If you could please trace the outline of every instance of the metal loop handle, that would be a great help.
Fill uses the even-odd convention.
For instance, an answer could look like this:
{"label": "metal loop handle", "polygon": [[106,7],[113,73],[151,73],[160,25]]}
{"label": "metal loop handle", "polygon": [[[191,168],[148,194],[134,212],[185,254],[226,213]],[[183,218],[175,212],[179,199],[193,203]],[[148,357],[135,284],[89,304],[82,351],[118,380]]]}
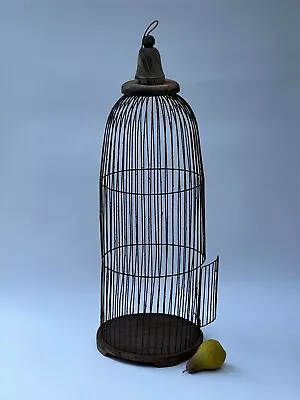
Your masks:
{"label": "metal loop handle", "polygon": [[143,42],[145,37],[148,35],[158,26],[159,22],[158,20],[153,20],[155,21],[151,22],[145,31],[145,32],[142,39],[141,48],[143,47]]}

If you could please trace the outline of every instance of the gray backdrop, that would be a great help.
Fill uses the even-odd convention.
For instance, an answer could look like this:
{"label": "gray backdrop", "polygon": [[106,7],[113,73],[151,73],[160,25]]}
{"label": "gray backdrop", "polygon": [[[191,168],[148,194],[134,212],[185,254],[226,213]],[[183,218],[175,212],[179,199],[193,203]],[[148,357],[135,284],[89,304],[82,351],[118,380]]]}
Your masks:
{"label": "gray backdrop", "polygon": [[[0,274],[0,398],[6,400],[21,398],[36,399],[98,399],[102,396],[151,399],[182,398],[197,394],[213,399],[298,398],[300,392],[296,380],[299,375],[299,332],[298,315],[300,279],[298,258],[300,185],[299,179],[300,71],[300,0],[215,0],[183,1],[1,0],[0,8]],[[219,374],[181,375],[182,366],[161,370],[137,367],[102,357],[95,348],[95,335],[99,318],[99,286],[100,256],[98,226],[98,172],[104,124],[109,110],[120,95],[120,84],[134,77],[137,54],[144,29],[154,19],[161,21],[155,33],[157,46],[161,53],[166,77],[180,81],[182,95],[191,103],[199,122],[206,179],[208,257],[220,256],[220,282],[218,320],[204,331],[206,336],[219,339],[228,352],[227,365]]]}

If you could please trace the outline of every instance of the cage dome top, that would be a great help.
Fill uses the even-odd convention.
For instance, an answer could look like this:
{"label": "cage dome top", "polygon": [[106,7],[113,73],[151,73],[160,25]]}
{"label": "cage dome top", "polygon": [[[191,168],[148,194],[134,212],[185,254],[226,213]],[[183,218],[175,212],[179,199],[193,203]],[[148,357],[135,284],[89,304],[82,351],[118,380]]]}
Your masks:
{"label": "cage dome top", "polygon": [[181,91],[178,82],[166,78],[163,71],[161,59],[159,51],[154,47],[155,43],[155,38],[150,34],[157,26],[159,22],[156,20],[149,25],[144,34],[142,40],[141,47],[138,54],[137,68],[134,80],[131,80],[124,83],[121,88],[121,92],[125,95],[142,95],[146,96],[161,95],[173,95]]}

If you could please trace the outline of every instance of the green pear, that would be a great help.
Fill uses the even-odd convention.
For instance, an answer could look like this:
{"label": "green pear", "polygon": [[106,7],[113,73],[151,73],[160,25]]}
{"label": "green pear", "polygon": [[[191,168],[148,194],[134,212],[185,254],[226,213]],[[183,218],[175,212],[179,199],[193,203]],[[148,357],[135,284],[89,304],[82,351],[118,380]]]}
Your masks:
{"label": "green pear", "polygon": [[199,347],[196,353],[188,360],[186,364],[186,368],[183,372],[193,373],[206,370],[217,370],[222,366],[225,361],[226,357],[226,353],[224,349],[220,343],[217,340],[212,339],[204,341]]}

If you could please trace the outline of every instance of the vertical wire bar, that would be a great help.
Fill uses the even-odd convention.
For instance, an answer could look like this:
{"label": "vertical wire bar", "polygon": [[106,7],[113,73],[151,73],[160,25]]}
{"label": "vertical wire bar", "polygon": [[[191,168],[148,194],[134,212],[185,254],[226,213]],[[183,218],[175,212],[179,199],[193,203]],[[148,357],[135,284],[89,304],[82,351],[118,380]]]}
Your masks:
{"label": "vertical wire bar", "polygon": [[106,248],[105,244],[109,240],[104,240],[105,236],[104,232],[106,232],[105,227],[105,223],[106,219],[105,216],[106,212],[105,203],[105,197],[104,193],[106,193],[107,189],[106,190],[103,184],[103,178],[105,166],[105,162],[107,158],[108,145],[109,135],[110,130],[113,123],[113,119],[109,115],[105,128],[101,159],[100,164],[99,192],[99,209],[100,235],[101,263],[102,261],[101,270],[101,280],[100,317],[100,325],[104,322],[106,318],[106,314],[105,291],[105,284],[106,280],[105,273],[106,272],[105,265],[105,261],[106,259],[104,255]]}
{"label": "vertical wire bar", "polygon": [[184,318],[189,319],[189,314],[191,298],[191,256],[193,255],[193,251],[187,248],[191,245],[191,236],[192,232],[191,221],[191,212],[193,189],[190,187],[192,186],[191,181],[191,159],[189,141],[190,143],[190,130],[188,129],[185,115],[181,113],[181,109],[179,106],[178,112],[181,116],[181,118],[185,140],[186,158],[187,165],[183,168],[188,172],[185,173],[186,179],[185,183],[187,208],[186,211],[186,227],[185,225],[186,233],[186,241],[185,245],[187,250],[186,251],[186,256],[187,270],[186,274],[187,280],[186,299],[184,313]]}
{"label": "vertical wire bar", "polygon": [[210,314],[210,318],[209,319],[211,323],[214,319],[214,308],[215,300],[214,296],[215,280],[215,276],[216,260],[214,260],[214,262],[212,264],[212,269],[211,294]]}
{"label": "vertical wire bar", "polygon": [[[118,288],[119,312],[120,315],[126,315],[128,310],[126,309],[128,308],[126,292],[128,277],[130,271],[128,261],[120,271],[119,269],[119,275],[121,275],[121,282],[120,287],[118,283]],[[136,99],[131,98],[127,105],[126,112],[124,109],[123,118],[120,124],[120,129],[118,132],[118,136],[121,136],[122,131],[125,138],[126,136],[126,141],[128,144],[128,137],[131,137],[131,126],[132,114],[134,110],[133,105]],[[122,164],[122,170],[126,177],[126,181],[125,192],[131,191],[127,186],[127,170],[131,167],[123,161]],[[124,254],[122,248],[122,252],[123,256],[122,258],[124,261]],[[117,151],[121,152],[120,146]],[[127,160],[127,153],[126,155],[126,162]],[[117,168],[119,171],[119,164]],[[119,215],[118,216],[118,220],[120,220]],[[118,338],[121,340],[121,337]]]}
{"label": "vertical wire bar", "polygon": [[[174,233],[175,225],[174,223],[175,219],[174,211],[175,213],[175,203],[174,205],[175,194],[177,194],[177,198],[181,195],[178,194],[179,188],[177,187],[179,180],[178,175],[181,172],[177,169],[178,173],[177,176],[177,180],[175,180],[174,175],[174,163],[175,157],[177,158],[177,168],[179,166],[179,158],[180,156],[178,142],[178,128],[175,120],[173,120],[170,105],[169,97],[163,97],[164,111],[166,118],[168,122],[169,130],[169,134],[171,138],[171,144],[172,148],[171,152],[172,160],[172,193],[172,222],[173,220],[172,229],[172,276],[172,281],[171,285],[172,297],[174,297],[174,309],[173,314],[176,315],[176,306],[179,288],[180,276],[179,278],[178,272],[180,269],[180,259],[179,254],[180,250],[179,235],[179,228],[177,231],[177,240],[175,240],[175,231]],[[174,343],[174,352],[177,352],[178,338],[178,322],[176,325]],[[176,241],[177,243],[177,273],[174,277],[175,264],[174,257],[175,251],[174,253]],[[179,200],[177,200],[177,216],[179,216]],[[176,278],[175,295],[173,296],[174,281]],[[175,131],[177,135],[177,139],[174,140]],[[178,145],[175,148],[175,142]]]}
{"label": "vertical wire bar", "polygon": [[[126,268],[127,275],[123,276],[121,293],[123,310],[123,315],[132,314],[131,303],[131,294],[133,290],[135,281],[133,270],[133,264],[131,265],[131,260],[133,256],[132,251],[132,241],[130,241],[130,254],[127,261],[127,270]],[[126,113],[127,117],[124,121],[124,131],[127,136],[127,142],[133,140],[133,136],[135,118],[138,106],[138,100],[135,96],[131,100],[131,105],[130,110]],[[131,182],[129,172],[132,168],[130,155],[128,152],[129,161],[126,162],[126,167],[128,171],[126,181],[126,191],[130,194],[126,195],[132,200],[132,188],[129,182]],[[126,336],[126,340],[125,347],[131,348],[132,344],[132,327],[131,320],[125,319],[125,323],[124,326],[126,331],[128,330],[130,334]],[[131,141],[129,148],[130,149],[132,145]],[[128,219],[129,211],[126,215]],[[125,230],[127,231],[127,222]],[[120,336],[122,333],[120,329]]]}
{"label": "vertical wire bar", "polygon": [[[141,260],[140,262],[139,251],[140,246],[139,243],[139,210],[138,205],[139,201],[138,186],[139,188],[138,163],[138,158],[136,153],[139,149],[138,144],[139,131],[141,130],[142,124],[142,120],[144,113],[144,105],[146,101],[146,108],[147,106],[147,98],[142,97],[140,102],[140,106],[136,113],[135,117],[134,132],[135,139],[134,144],[135,151],[134,158],[135,163],[134,166],[135,174],[134,181],[135,193],[134,197],[135,201],[135,216],[134,214],[135,222],[135,245],[136,249],[135,254],[135,270],[134,274],[137,275],[137,312],[140,313],[140,305],[142,285],[142,280],[141,276],[143,275],[142,271],[142,267],[143,259],[141,255]],[[135,340],[135,352],[138,344],[138,336],[139,319],[137,319],[137,326]]]}
{"label": "vertical wire bar", "polygon": [[[154,116],[156,111],[157,116],[156,104],[152,101],[151,116],[151,125],[153,141],[153,152],[155,155],[155,161],[154,168],[156,180],[157,185],[155,193],[157,202],[157,226],[158,240],[156,244],[157,251],[158,255],[158,279],[157,308],[157,314],[161,311],[161,294],[162,272],[162,259],[163,255],[162,240],[162,224],[161,217],[162,209],[161,194],[162,190],[161,183],[161,163],[160,144],[159,133],[155,124],[156,120]],[[157,315],[157,319],[156,325],[157,333],[159,328],[159,316]],[[162,350],[162,344],[160,341],[159,345],[155,344],[160,350],[160,355]],[[159,338],[162,340],[162,337]]]}
{"label": "vertical wire bar", "polygon": [[[128,168],[128,180],[126,185],[129,199],[128,202],[128,210],[127,214],[129,219],[129,224],[127,224],[129,231],[130,240],[129,238],[130,247],[129,262],[132,274],[131,283],[131,289],[128,301],[129,301],[129,305],[130,311],[133,315],[135,312],[135,300],[136,278],[136,270],[133,258],[134,241],[133,234],[134,230],[133,225],[134,218],[133,217],[133,193],[134,189],[132,186],[132,174],[133,166],[131,162],[134,156],[133,151],[133,141],[134,133],[136,125],[136,116],[141,105],[141,99],[135,97],[134,102],[130,116],[129,126],[130,126],[129,134],[128,153],[129,161],[127,162]],[[130,333],[131,343],[132,343],[136,340],[134,339]],[[131,324],[130,326],[130,332],[131,334]]]}
{"label": "vertical wire bar", "polygon": [[[113,173],[113,176],[116,176],[115,186],[112,187],[115,191],[113,196],[115,200],[114,202],[115,204],[114,210],[115,216],[115,224],[114,224],[116,235],[113,254],[114,254],[114,270],[118,272],[112,274],[113,280],[113,316],[114,318],[118,316],[119,302],[119,298],[118,293],[120,273],[124,268],[123,259],[120,255],[121,251],[120,245],[123,243],[120,243],[120,237],[122,226],[119,216],[120,212],[120,203],[119,205],[121,191],[120,190],[120,159],[118,152],[116,158],[114,161],[114,165],[116,169]],[[117,129],[114,130],[115,134],[114,146],[120,150],[121,135],[122,129],[122,120]],[[115,337],[115,341],[119,342],[119,337]],[[116,330],[115,332],[116,336],[117,336]]]}
{"label": "vertical wire bar", "polygon": [[[153,180],[153,188],[151,191],[151,204],[153,204],[153,225],[152,232],[154,235],[154,244],[152,245],[152,249],[154,252],[155,257],[154,266],[154,274],[155,278],[153,281],[153,296],[155,293],[157,297],[156,302],[156,332],[154,342],[154,348],[157,349],[158,329],[158,313],[159,299],[157,281],[159,281],[158,273],[159,263],[159,253],[158,249],[159,233],[159,228],[157,219],[157,215],[159,211],[158,207],[157,198],[157,194],[158,188],[157,179],[156,162],[155,151],[153,125],[153,121],[150,117],[149,126],[149,133],[150,155],[149,172],[152,177],[151,182],[151,188]],[[151,114],[153,117],[153,102],[151,105]]]}
{"label": "vertical wire bar", "polygon": [[213,301],[213,294],[214,276],[214,270],[215,262],[213,262],[210,267],[211,271],[210,287],[209,302],[209,321],[212,321],[212,317]]}
{"label": "vertical wire bar", "polygon": [[[130,256],[128,253],[128,248],[130,241],[128,238],[128,234],[129,212],[128,208],[129,198],[128,178],[129,172],[128,173],[129,165],[129,156],[128,152],[130,147],[129,144],[129,139],[131,136],[131,123],[133,106],[137,103],[134,97],[131,102],[132,104],[129,111],[126,110],[125,115],[123,127],[123,146],[121,150],[120,154],[122,158],[122,164],[121,168],[123,172],[123,176],[122,195],[124,202],[124,206],[122,212],[124,233],[123,236],[123,244],[124,246],[123,259],[126,266],[125,271],[128,273],[132,273],[132,270],[130,266]],[[119,315],[123,315],[122,309],[122,305],[126,308],[125,302],[122,298],[120,288]],[[129,304],[130,312],[131,314],[132,312],[131,304]],[[131,296],[127,295],[128,302]],[[125,278],[123,275],[122,279],[123,283]],[[134,280],[133,276],[131,279]],[[129,251],[130,253],[130,246]]]}
{"label": "vertical wire bar", "polygon": [[[154,250],[153,252],[154,243],[156,243],[156,228],[155,217],[153,221],[153,211],[155,214],[155,201],[154,204],[154,209],[152,210],[153,201],[154,197],[152,195],[152,178],[151,180],[152,173],[151,166],[152,168],[151,159],[151,132],[149,135],[149,122],[147,119],[147,127],[145,132],[147,145],[147,152],[148,184],[148,204],[149,226],[149,240],[150,244],[149,253],[149,264],[151,261],[151,276],[154,278],[151,280],[150,301],[150,312],[152,315],[155,289],[156,263],[156,251],[155,254],[155,262],[154,259]],[[150,138],[150,144],[148,143]],[[154,234],[154,240],[152,239]],[[150,336],[150,330],[149,333]]]}
{"label": "vertical wire bar", "polygon": [[[164,241],[166,245],[165,259],[166,261],[166,268],[165,275],[167,275],[168,271],[168,258],[169,240],[168,231],[169,227],[168,218],[168,201],[169,197],[168,172],[168,140],[165,129],[162,129],[162,134],[163,140],[161,141],[164,148],[164,157],[162,161],[164,174],[164,197],[162,194],[162,200],[164,200],[163,208],[164,212],[164,221],[163,225],[165,229]],[[167,276],[165,276],[164,288],[164,294],[163,313],[167,312],[166,311],[166,302],[167,280]],[[158,110],[162,111],[160,101],[157,101]],[[162,113],[162,119],[160,115],[158,116],[158,120],[164,120]]]}
{"label": "vertical wire bar", "polygon": [[[110,227],[112,248],[110,253],[113,261],[111,265],[114,271],[110,270],[110,278],[111,282],[110,289],[110,300],[112,312],[110,319],[116,318],[116,309],[118,301],[116,294],[116,281],[118,282],[119,277],[118,270],[119,272],[118,261],[118,248],[119,244],[117,239],[118,239],[118,199],[118,181],[119,183],[118,174],[118,168],[114,169],[118,162],[118,153],[114,152],[117,147],[116,143],[120,141],[120,134],[121,124],[117,124],[113,132],[112,138],[113,156],[111,160],[112,165],[111,176],[111,190],[112,204],[115,206],[111,208],[113,223]],[[118,339],[116,329],[113,332],[113,346],[115,346]]]}
{"label": "vertical wire bar", "polygon": [[[131,290],[133,290],[134,285],[133,262],[133,256],[132,247],[133,239],[132,235],[133,231],[132,222],[132,190],[135,190],[130,185],[131,180],[130,175],[132,172],[133,167],[131,163],[132,157],[130,157],[130,149],[132,152],[134,148],[132,145],[134,122],[135,121],[134,116],[136,112],[138,100],[136,97],[130,98],[130,109],[125,113],[125,117],[123,125],[123,129],[127,137],[128,150],[126,152],[126,161],[125,165],[126,169],[126,183],[125,190],[127,198],[126,205],[126,218],[129,220],[126,224],[126,232],[129,225],[130,246],[127,261],[127,269],[123,271],[127,273],[122,275],[122,279],[120,293],[120,299],[122,306],[121,315],[128,315],[128,306],[130,309],[130,298],[129,293],[130,283],[131,281]],[[125,319],[124,327],[127,329],[129,323],[129,331],[131,331],[131,322]],[[131,346],[131,337],[129,334],[128,343],[126,341],[124,346]],[[120,334],[121,336],[121,329]]]}
{"label": "vertical wire bar", "polygon": [[217,256],[216,262],[215,279],[214,296],[215,307],[214,308],[215,312],[214,314],[214,318],[215,320],[217,311],[218,293],[218,288],[219,270],[219,256]]}
{"label": "vertical wire bar", "polygon": [[[109,278],[107,274],[106,266],[105,259],[107,260],[106,262],[108,263],[107,257],[104,258],[103,254],[106,250],[105,244],[101,240],[102,256],[102,278],[103,282],[102,291],[102,295],[105,299],[106,308],[105,311],[105,318],[104,315],[104,309],[102,315],[107,321],[110,308],[110,304],[108,302]],[[103,154],[101,162],[100,177],[100,192],[102,191],[101,186],[103,185],[104,175],[104,170],[106,166],[106,158],[105,156],[109,150],[109,141],[111,140],[110,133],[110,129],[114,121],[111,117],[114,113],[115,110],[113,109],[109,117],[106,125],[104,141],[104,145]],[[106,243],[109,243],[108,230],[106,232]],[[107,213],[105,209],[103,209],[103,205],[101,206],[103,213]],[[109,198],[110,194],[108,191],[107,197]],[[100,233],[103,232],[103,227],[102,230],[100,228]],[[104,286],[105,288],[105,296],[104,295]],[[101,195],[101,201],[103,198]],[[103,303],[104,305],[104,300]]]}
{"label": "vertical wire bar", "polygon": [[208,323],[209,319],[210,300],[210,295],[211,277],[211,264],[207,266],[208,278],[206,295],[207,293],[206,300],[207,298],[206,305],[206,313],[207,319],[206,323]]}
{"label": "vertical wire bar", "polygon": [[196,319],[198,327],[200,328],[202,324],[200,319],[200,315],[201,311],[200,312],[201,306],[202,287],[202,267],[196,269],[196,280],[198,287],[197,291],[196,304]]}
{"label": "vertical wire bar", "polygon": [[[183,171],[183,187],[179,186],[178,190],[180,191],[180,231],[180,245],[183,249],[182,252],[182,269],[180,293],[179,302],[179,315],[184,318],[185,293],[186,267],[186,251],[187,253],[186,244],[186,189],[186,167],[185,169],[186,161],[185,147],[184,136],[184,130],[182,124],[182,122],[175,103],[177,96],[171,99],[171,105],[170,109],[174,120],[179,128],[180,134],[180,144],[181,154],[182,156],[179,160],[179,169]],[[183,341],[183,332],[181,329],[180,336],[180,352]],[[183,211],[181,205],[181,199],[183,196]],[[183,234],[183,244],[181,238],[181,234]],[[183,219],[183,228],[181,222]],[[179,172],[179,179],[181,175]]]}
{"label": "vertical wire bar", "polygon": [[[145,182],[143,178],[143,189],[141,192],[144,195],[140,195],[141,211],[140,217],[142,230],[141,234],[142,242],[141,248],[142,254],[141,259],[142,257],[141,268],[141,275],[145,276],[145,278],[141,278],[141,282],[144,282],[143,289],[143,295],[144,299],[143,304],[143,313],[145,314],[147,310],[147,290],[146,286],[148,283],[148,279],[146,278],[149,274],[149,263],[147,266],[145,247],[146,249],[146,236],[145,238],[146,233],[145,218],[146,217],[145,212]],[[148,103],[149,99],[147,98],[145,110],[143,114],[143,132],[147,124],[148,114]],[[144,352],[144,348],[145,344],[144,340],[144,336],[143,334],[141,342],[142,351]],[[143,149],[143,146],[138,146],[137,149]],[[144,170],[143,172],[143,176],[144,178]],[[145,267],[143,269],[143,263]],[[142,174],[142,169],[141,172]]]}
{"label": "vertical wire bar", "polygon": [[214,321],[216,317],[215,302],[215,290],[216,280],[218,265],[218,256],[214,262],[213,273],[213,277],[212,294],[212,300],[213,298],[212,307],[212,321]]}
{"label": "vertical wire bar", "polygon": [[[146,202],[148,205],[149,195],[146,188],[147,178],[147,167],[145,162],[146,156],[145,154],[146,150],[145,142],[145,138],[148,133],[147,131],[148,127],[148,105],[145,110],[144,116],[144,120],[143,129],[141,133],[141,146],[142,162],[141,166],[142,172],[142,180],[143,184],[142,195],[142,215],[141,217],[143,221],[143,242],[145,266],[147,267],[147,271],[145,267],[145,275],[150,277],[150,266],[151,266],[149,258],[149,223],[147,211]],[[147,313],[147,297],[144,292],[144,312]],[[145,352],[149,353],[149,349],[150,345],[149,340],[150,336],[150,332],[148,332],[148,342],[145,348]],[[147,280],[145,277],[147,285],[146,291],[148,292],[149,278]],[[144,347],[144,343],[142,343],[142,347]],[[147,235],[148,237],[148,245],[147,242]]]}
{"label": "vertical wire bar", "polygon": [[[149,283],[150,285],[149,313],[152,314],[154,297],[155,284],[156,280],[155,275],[155,269],[153,255],[153,241],[152,234],[153,236],[152,205],[152,181],[151,176],[152,172],[151,167],[152,167],[151,163],[149,147],[149,135],[151,143],[151,124],[149,130],[149,122],[150,124],[155,118],[154,114],[153,117],[150,110],[150,123],[148,117],[145,126],[146,127],[147,149],[147,156],[148,161],[147,165],[148,181],[148,216],[148,231],[149,249],[148,262],[149,268],[149,272],[152,278]],[[150,341],[151,329],[150,322],[149,324],[148,335],[149,339],[148,344],[148,353],[150,353],[150,349],[151,345]],[[153,99],[151,99],[151,110],[153,110]],[[147,114],[149,111],[149,107],[147,107]],[[147,294],[149,289],[147,285]],[[154,220],[154,228],[155,226],[155,218]]]}
{"label": "vertical wire bar", "polygon": [[[181,275],[180,277],[181,269],[181,263],[182,235],[181,237],[182,229],[182,218],[181,195],[182,195],[181,188],[181,161],[182,153],[181,155],[182,150],[180,146],[180,141],[179,137],[180,133],[180,127],[178,126],[177,119],[173,117],[175,116],[170,103],[169,108],[171,117],[174,124],[176,128],[177,155],[178,167],[178,178],[177,182],[178,186],[177,188],[178,194],[178,205],[177,207],[179,220],[178,227],[178,264],[177,271],[178,275],[177,284],[177,314],[179,318],[181,316],[180,301],[180,283]],[[179,343],[179,349],[177,348],[178,342],[178,334],[180,338],[181,336],[179,330],[179,319],[178,317],[176,327],[176,351],[181,351],[181,346]]]}
{"label": "vertical wire bar", "polygon": [[[192,212],[193,198],[194,190],[192,189],[193,185],[191,175],[194,171],[191,164],[193,159],[191,152],[191,142],[193,133],[191,127],[190,120],[187,113],[185,113],[178,98],[176,98],[177,111],[180,118],[180,122],[181,128],[183,132],[184,137],[184,141],[183,146],[186,150],[186,158],[183,157],[184,161],[184,170],[188,171],[189,187],[186,180],[184,182],[186,190],[188,187],[188,189],[185,193],[188,197],[188,204],[187,211],[185,211],[185,215],[188,215],[186,228],[188,233],[187,243],[191,245],[192,237],[192,232],[195,228],[192,227]],[[188,271],[186,272],[187,282],[187,286],[186,293],[183,297],[186,299],[183,314],[186,319],[191,320],[192,318],[190,314],[191,309],[191,302],[193,302],[192,290],[193,284],[192,276],[190,270],[193,263],[194,257],[194,251],[188,248],[186,241],[185,244],[188,254],[186,258],[187,267]],[[186,338],[191,337],[192,325],[190,324],[186,337]],[[189,342],[188,345],[185,341],[185,346],[189,346]]]}
{"label": "vertical wire bar", "polygon": [[[134,276],[129,259],[127,262],[127,267],[126,271],[128,275],[123,277],[122,286],[122,294],[123,314],[127,315],[132,312],[131,307],[131,297],[129,293],[130,289],[134,286]],[[130,109],[126,114],[127,117],[124,121],[124,125],[123,129],[127,136],[127,142],[129,141],[128,136],[132,141],[133,135],[135,118],[138,105],[138,100],[135,96],[131,100],[131,105]],[[128,171],[126,180],[126,191],[131,194],[126,195],[132,197],[132,187],[130,186],[130,182],[129,171]],[[126,165],[126,169],[131,171],[132,167],[131,162],[127,161]],[[129,148],[131,148],[132,144],[131,142]],[[132,245],[132,240],[129,244]],[[127,230],[127,224],[125,229]]]}
{"label": "vertical wire bar", "polygon": [[[110,139],[109,149],[108,154],[113,153],[113,157],[107,157],[107,161],[108,165],[107,167],[107,171],[109,175],[107,175],[106,181],[108,188],[110,200],[111,204],[115,196],[116,196],[116,192],[113,191],[114,187],[114,173],[112,176],[110,172],[116,172],[113,169],[114,158],[115,154],[112,150],[115,146],[116,137],[116,133],[121,112],[119,112],[123,105],[124,99],[123,97],[118,105],[118,110],[114,110],[113,115],[114,125],[113,129],[111,129],[109,133]],[[108,270],[107,273],[109,275],[110,299],[113,294],[112,291],[114,287],[114,280],[115,274]],[[111,223],[109,223],[109,232],[108,230],[106,225],[106,230],[109,234],[109,238],[110,250],[112,247],[112,234]],[[111,312],[109,318],[115,317],[115,297],[113,297],[111,308]],[[113,213],[111,213],[109,220],[112,221]],[[112,256],[111,250],[109,254],[109,260]]]}
{"label": "vertical wire bar", "polygon": [[[113,317],[113,311],[112,296],[113,274],[107,269],[107,292],[108,314],[108,318],[110,321]],[[109,213],[109,228],[108,233],[110,249],[113,247],[113,239],[112,237],[113,233],[112,229],[113,211],[110,206]],[[111,189],[114,183],[113,178],[111,180],[111,174],[107,179],[109,198],[110,205],[113,203],[113,192]],[[113,129],[111,136],[110,144],[109,153],[112,154],[112,159],[114,156],[113,148],[114,138],[114,131]],[[111,259],[112,261],[112,254],[109,250],[109,258],[108,260],[110,265],[112,264]],[[112,336],[109,339],[113,345],[114,345]]]}
{"label": "vertical wire bar", "polygon": [[202,276],[204,276],[204,278],[201,283],[201,315],[200,317],[202,321],[202,325],[205,325],[205,320],[204,322],[205,314],[205,306],[206,290],[206,286],[207,272],[205,267],[202,267],[201,272]]}
{"label": "vertical wire bar", "polygon": [[[166,251],[163,250],[167,247],[164,233],[166,228],[163,223],[164,201],[165,194],[164,196],[163,177],[163,160],[162,147],[164,142],[161,139],[160,115],[160,110],[159,103],[156,98],[155,106],[156,110],[157,118],[158,122],[156,126],[157,139],[157,167],[159,172],[160,184],[159,196],[160,202],[160,207],[159,218],[160,222],[159,225],[161,228],[160,248],[161,252],[160,267],[160,272],[159,272],[162,282],[162,299],[161,312],[165,315],[166,287],[167,264]],[[165,329],[165,323],[162,326],[162,332],[161,355],[164,348]],[[163,260],[165,257],[165,265],[163,269]]]}
{"label": "vertical wire bar", "polygon": [[214,260],[211,264],[211,275],[210,286],[209,303],[209,314],[208,323],[210,323],[213,319],[213,303],[214,299],[213,296],[214,280],[214,276],[215,262]]}
{"label": "vertical wire bar", "polygon": [[[122,210],[122,220],[123,226],[122,245],[124,246],[122,249],[122,258],[124,265],[124,270],[128,273],[132,272],[130,268],[130,259],[128,255],[128,230],[127,226],[128,220],[128,190],[127,186],[128,182],[128,150],[129,148],[128,143],[130,135],[130,131],[131,113],[126,110],[125,115],[122,132],[123,134],[123,145],[120,154],[122,161],[121,167],[123,179],[122,182],[122,199],[124,204]],[[118,312],[120,317],[124,315],[121,310],[122,306],[126,308],[125,301],[122,297],[120,288],[119,291],[119,308]],[[125,342],[125,348],[131,348],[131,336],[129,336],[129,343]],[[135,102],[135,99],[132,99],[132,106]],[[123,274],[122,279],[122,283],[125,278]],[[121,336],[119,340],[121,343]],[[121,335],[121,332],[118,333]],[[132,312],[130,309],[130,313]]]}
{"label": "vertical wire bar", "polygon": [[[171,219],[171,224],[168,223],[169,215],[169,204],[170,198],[175,199],[172,193],[173,189],[173,181],[174,171],[172,170],[172,183],[170,188],[168,180],[169,173],[168,173],[170,166],[172,169],[173,160],[173,154],[172,150],[169,152],[170,156],[170,160],[168,157],[168,146],[167,125],[167,121],[165,109],[165,103],[161,97],[158,97],[159,107],[162,117],[162,126],[164,138],[165,148],[165,174],[166,178],[165,187],[165,215],[166,237],[166,259],[168,264],[168,249],[170,245],[169,242],[169,225],[173,231],[173,224],[174,218]],[[172,242],[171,249],[172,253],[171,264],[171,275],[169,293],[169,297],[168,314],[171,313],[173,290],[174,261],[173,253],[174,255],[174,246],[173,233],[172,235]],[[172,351],[170,345],[171,347],[171,325],[172,323],[170,318],[169,327],[168,347],[167,350],[169,354]],[[170,144],[173,149],[173,138],[172,125],[169,125],[169,132]],[[171,158],[171,166],[169,164]],[[173,208],[172,210],[173,214],[174,212]]]}

